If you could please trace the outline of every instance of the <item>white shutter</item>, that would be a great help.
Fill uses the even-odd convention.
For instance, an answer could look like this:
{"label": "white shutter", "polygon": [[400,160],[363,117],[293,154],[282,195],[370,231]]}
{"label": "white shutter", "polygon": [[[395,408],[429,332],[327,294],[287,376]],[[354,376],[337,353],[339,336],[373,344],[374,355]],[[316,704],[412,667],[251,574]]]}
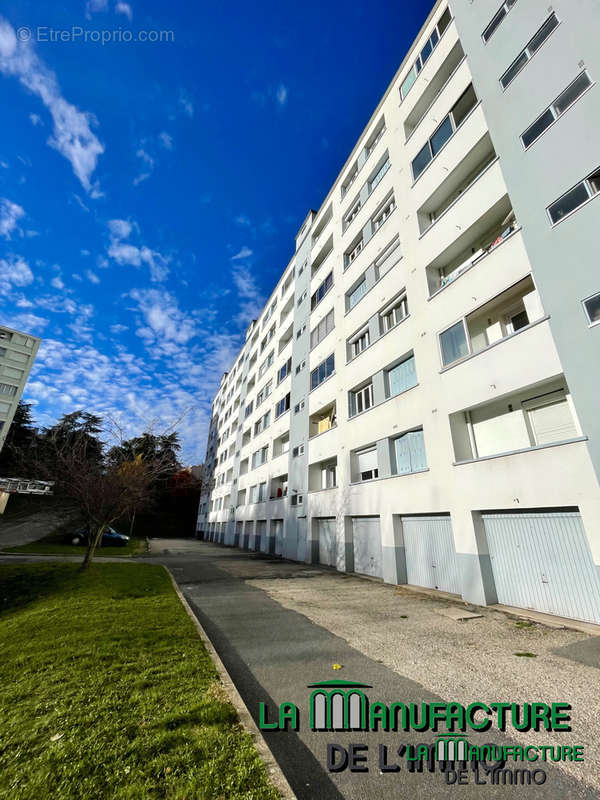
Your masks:
{"label": "white shutter", "polygon": [[529,410],[529,418],[534,435],[536,444],[538,445],[575,438],[578,434],[568,403],[565,399],[558,402],[541,406]]}
{"label": "white shutter", "polygon": [[357,467],[360,474],[368,471],[377,469],[377,454],[376,447],[370,450],[357,453]]}

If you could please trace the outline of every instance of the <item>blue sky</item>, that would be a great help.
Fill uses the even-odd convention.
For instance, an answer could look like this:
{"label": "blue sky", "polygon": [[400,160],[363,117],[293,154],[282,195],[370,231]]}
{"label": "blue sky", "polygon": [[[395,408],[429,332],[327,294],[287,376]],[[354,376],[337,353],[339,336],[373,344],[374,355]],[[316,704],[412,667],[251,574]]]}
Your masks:
{"label": "blue sky", "polygon": [[[50,424],[63,413],[82,408],[118,418],[132,434],[152,425],[160,432],[178,419],[186,463],[202,462],[211,401],[223,371],[228,369],[241,345],[246,325],[257,314],[291,256],[295,233],[310,207],[318,208],[430,9],[430,2],[393,3],[379,1],[344,3],[218,2],[202,3],[108,0],[4,0],[0,22],[0,323],[40,335],[44,340],[25,393],[39,423]],[[171,42],[118,41],[125,31],[159,31]],[[103,45],[95,40],[103,32],[118,39]]]}

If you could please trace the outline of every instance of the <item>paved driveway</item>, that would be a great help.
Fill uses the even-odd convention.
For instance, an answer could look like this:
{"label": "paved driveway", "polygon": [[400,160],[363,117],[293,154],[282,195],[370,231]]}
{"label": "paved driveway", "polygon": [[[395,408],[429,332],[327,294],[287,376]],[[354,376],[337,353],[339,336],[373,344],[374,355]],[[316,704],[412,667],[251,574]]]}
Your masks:
{"label": "paved driveway", "polygon": [[[597,685],[598,669],[550,653],[554,647],[567,647],[588,637],[572,631],[522,630],[506,616],[497,612],[461,624],[438,614],[449,604],[313,566],[303,565],[201,542],[153,540],[150,557],[167,564],[218,652],[255,720],[261,700],[272,708],[287,700],[300,707],[300,732],[267,732],[267,741],[298,798],[310,800],[336,798],[446,798],[450,792],[462,798],[505,798],[532,792],[539,798],[598,798],[598,776],[596,752],[598,706],[593,686]],[[586,717],[575,716],[573,734],[557,734],[552,744],[587,744],[584,764],[572,764],[568,772],[549,763],[543,765],[548,777],[544,785],[527,788],[502,785],[474,785],[472,774],[468,785],[448,787],[440,773],[410,773],[403,762],[401,772],[381,774],[377,762],[378,744],[387,744],[392,755],[399,745],[433,741],[433,734],[381,733],[315,733],[308,730],[308,683],[341,678],[370,684],[369,696],[385,702],[484,701],[571,701],[571,693],[590,698]],[[330,773],[325,769],[327,743],[364,743],[369,745],[368,773]],[[514,657],[515,638],[533,633],[538,659]],[[498,731],[481,736],[469,735],[470,743],[518,743]],[[537,685],[535,676],[549,670],[543,659],[553,659],[550,681]],[[546,744],[537,732],[525,735],[526,744]],[[505,660],[493,656],[503,651]],[[493,657],[481,657],[490,649]]]}

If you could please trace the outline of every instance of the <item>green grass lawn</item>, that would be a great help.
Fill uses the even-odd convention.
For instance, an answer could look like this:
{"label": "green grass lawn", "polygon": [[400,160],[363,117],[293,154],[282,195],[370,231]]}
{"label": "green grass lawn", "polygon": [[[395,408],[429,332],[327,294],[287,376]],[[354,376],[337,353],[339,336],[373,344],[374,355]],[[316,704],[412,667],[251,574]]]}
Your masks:
{"label": "green grass lawn", "polygon": [[[54,532],[33,542],[27,544],[6,548],[3,552],[12,553],[22,553],[48,555],[79,555],[83,560],[87,547],[80,545],[72,545],[65,542],[64,532],[61,528],[58,532]],[[132,538],[124,547],[96,547],[95,556],[130,556],[140,554],[146,550],[146,540]]]}
{"label": "green grass lawn", "polygon": [[5,800],[150,800],[157,797],[172,800],[275,800],[279,795],[271,785],[249,735],[244,732],[219,683],[216,670],[173,589],[168,575],[159,565],[123,564],[94,564],[88,574],[79,573],[75,564],[0,565],[0,799]]}

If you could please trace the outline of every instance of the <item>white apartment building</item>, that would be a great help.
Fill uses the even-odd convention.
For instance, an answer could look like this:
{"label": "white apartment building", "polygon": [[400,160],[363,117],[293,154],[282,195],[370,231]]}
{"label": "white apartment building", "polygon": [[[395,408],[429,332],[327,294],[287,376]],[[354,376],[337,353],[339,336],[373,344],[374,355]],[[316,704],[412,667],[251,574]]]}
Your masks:
{"label": "white apartment building", "polygon": [[3,446],[17,407],[39,348],[40,339],[31,335],[4,327],[0,327],[0,451]]}
{"label": "white apartment building", "polygon": [[[597,472],[598,424],[589,393],[597,400],[600,272],[580,246],[598,218],[599,156],[585,140],[571,172],[561,166],[556,186],[535,179],[550,159],[569,161],[562,137],[584,131],[592,115],[598,120],[600,59],[589,31],[597,29],[600,13],[592,0],[558,1],[553,10],[537,0],[438,1],[319,210],[310,212],[297,233],[295,251],[259,318],[249,326],[242,349],[214,399],[205,464],[214,481],[200,502],[197,530],[205,539],[410,585],[433,588],[481,605],[499,603],[600,623],[600,492]],[[561,252],[568,247],[589,265],[566,270]],[[581,381],[580,348],[597,353]],[[545,80],[538,102],[535,86],[518,83]],[[562,62],[550,48],[567,51]]]}

